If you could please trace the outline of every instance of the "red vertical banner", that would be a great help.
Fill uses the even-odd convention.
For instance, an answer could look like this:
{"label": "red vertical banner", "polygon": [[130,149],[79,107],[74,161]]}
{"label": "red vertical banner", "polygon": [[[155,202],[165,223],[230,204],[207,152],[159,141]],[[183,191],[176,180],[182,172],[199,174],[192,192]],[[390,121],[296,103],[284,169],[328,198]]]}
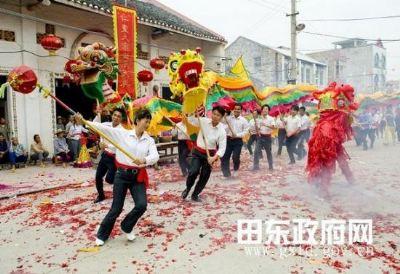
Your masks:
{"label": "red vertical banner", "polygon": [[136,66],[137,30],[137,16],[135,10],[113,5],[113,15],[114,37],[115,45],[117,49],[117,60],[119,67],[119,74],[117,80],[117,91],[122,97],[128,93],[133,99],[136,98],[137,83],[136,72]]}

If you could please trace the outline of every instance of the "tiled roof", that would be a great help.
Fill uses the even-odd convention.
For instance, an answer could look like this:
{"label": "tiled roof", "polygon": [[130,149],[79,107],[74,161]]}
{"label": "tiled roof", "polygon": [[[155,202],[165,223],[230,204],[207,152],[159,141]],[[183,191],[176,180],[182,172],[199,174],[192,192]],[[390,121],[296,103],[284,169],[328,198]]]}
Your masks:
{"label": "tiled roof", "polygon": [[[277,52],[285,56],[290,58],[291,56],[291,52],[289,48],[278,47],[278,48],[273,47],[262,44],[258,42],[242,36],[239,36],[238,38],[227,47],[227,49],[241,39],[246,40],[263,48],[267,48]],[[297,52],[295,57],[299,60],[302,60],[310,63],[314,63],[322,66],[326,66],[326,64],[322,63],[315,59],[307,55]]]}
{"label": "tiled roof", "polygon": [[[127,0],[128,6],[134,8],[137,12],[139,23],[155,26],[162,29],[166,29],[175,32],[196,37],[199,39],[217,41],[217,42],[226,43],[226,41],[224,37],[218,34],[195,22],[194,21],[154,0]],[[118,0],[114,1],[106,0],[54,0],[57,2],[80,8],[92,9],[98,12],[110,15],[112,14],[112,2],[123,6],[125,2],[124,0]]]}

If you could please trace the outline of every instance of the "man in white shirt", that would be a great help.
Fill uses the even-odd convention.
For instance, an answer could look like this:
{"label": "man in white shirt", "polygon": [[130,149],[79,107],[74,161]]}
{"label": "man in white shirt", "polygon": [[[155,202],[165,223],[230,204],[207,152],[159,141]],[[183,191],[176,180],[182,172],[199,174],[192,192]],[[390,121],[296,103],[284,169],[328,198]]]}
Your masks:
{"label": "man in white shirt", "polygon": [[249,151],[250,155],[253,155],[253,151],[252,147],[253,143],[257,141],[257,135],[259,135],[259,127],[258,122],[256,122],[259,116],[259,114],[258,110],[254,110],[252,114],[252,117],[249,122],[249,131],[250,135],[249,139],[247,143],[247,148]]}
{"label": "man in white shirt", "polygon": [[[100,147],[104,150],[96,170],[95,180],[96,182],[96,187],[98,194],[98,196],[94,202],[95,203],[102,202],[105,198],[103,187],[103,179],[106,174],[105,181],[110,184],[113,184],[116,171],[115,160],[116,148],[111,144],[105,140],[101,139]],[[121,123],[123,115],[123,109],[115,109],[112,113],[112,122],[103,122],[102,124],[109,127],[116,128],[122,128]],[[100,111],[94,120],[94,122],[101,122],[101,112]]]}
{"label": "man in white shirt", "polygon": [[298,160],[299,160],[303,159],[306,155],[307,153],[305,149],[304,144],[306,142],[308,142],[310,136],[310,132],[311,122],[309,117],[306,113],[306,110],[304,106],[303,106],[299,108],[299,115],[301,122],[301,126],[300,131],[298,137],[299,138],[297,148],[297,152],[299,153]]}
{"label": "man in white shirt", "polygon": [[260,133],[257,139],[256,147],[254,155],[254,165],[253,170],[259,170],[259,156],[264,148],[265,149],[269,166],[269,170],[273,170],[273,162],[271,149],[272,141],[271,135],[273,130],[275,127],[275,119],[269,115],[270,107],[269,105],[263,105],[261,111],[261,116],[257,120],[259,127],[259,131]]}
{"label": "man in white shirt", "polygon": [[[196,126],[200,126],[199,121],[203,132],[198,133],[196,144],[192,150],[192,156],[190,164],[189,171],[186,183],[186,188],[182,193],[181,197],[185,200],[193,186],[194,186],[196,178],[199,177],[194,190],[191,196],[192,200],[197,202],[201,201],[199,195],[207,184],[211,173],[212,164],[224,155],[226,148],[226,133],[224,127],[220,122],[225,114],[225,110],[220,106],[213,107],[211,119],[205,117],[197,118],[193,116],[189,117],[189,122]],[[207,148],[210,156],[207,155]]]}
{"label": "man in white shirt", "polygon": [[226,122],[227,144],[225,153],[221,160],[221,167],[223,174],[225,178],[229,178],[231,176],[230,167],[230,159],[232,156],[233,163],[234,173],[239,169],[240,165],[240,157],[241,151],[243,144],[243,137],[248,133],[249,127],[248,121],[242,116],[241,117],[242,107],[240,104],[236,104],[233,111],[233,115],[226,117]]}
{"label": "man in white shirt", "polygon": [[276,116],[275,124],[276,122],[276,126],[278,129],[278,147],[277,156],[280,156],[282,151],[282,148],[285,142],[286,136],[286,132],[284,120],[284,114],[282,113],[281,112],[277,118]]}
{"label": "man in white shirt", "polygon": [[173,131],[173,136],[177,136],[178,142],[178,160],[181,171],[183,176],[186,177],[188,173],[189,169],[189,164],[188,159],[190,152],[189,142],[191,142],[191,141],[187,133],[186,127],[183,122],[178,122],[180,123],[177,123],[174,130]]}
{"label": "man in white shirt", "polygon": [[291,107],[290,115],[285,119],[286,139],[286,145],[290,160],[290,164],[295,164],[295,162],[294,153],[298,155],[296,147],[298,139],[298,135],[300,131],[301,125],[301,121],[298,115],[299,108],[296,104]]}
{"label": "man in white shirt", "polygon": [[[117,172],[114,180],[113,189],[113,201],[110,210],[103,220],[97,232],[96,245],[103,245],[105,241],[109,238],[116,220],[122,211],[127,192],[129,189],[135,205],[133,209],[129,212],[121,223],[121,230],[126,234],[129,241],[133,241],[135,237],[133,229],[139,219],[147,209],[147,199],[146,190],[149,184],[146,166],[154,165],[159,159],[159,155],[153,138],[144,131],[149,127],[152,116],[148,110],[142,109],[137,112],[134,119],[135,128],[132,130],[127,130],[123,128],[110,127],[97,122],[87,122],[92,126],[100,130],[121,146],[124,150],[136,159],[133,160],[117,149],[115,161],[117,166]],[[82,115],[78,115],[78,119],[82,119]]]}

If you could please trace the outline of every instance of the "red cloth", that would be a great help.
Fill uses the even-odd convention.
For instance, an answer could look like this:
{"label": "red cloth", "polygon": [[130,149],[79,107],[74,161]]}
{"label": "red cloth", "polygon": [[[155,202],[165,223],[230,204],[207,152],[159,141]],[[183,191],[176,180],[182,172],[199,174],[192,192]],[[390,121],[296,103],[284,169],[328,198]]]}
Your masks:
{"label": "red cloth", "polygon": [[146,168],[140,168],[133,166],[131,166],[120,163],[116,160],[115,161],[116,167],[128,170],[136,170],[138,171],[137,175],[137,179],[138,183],[144,183],[146,188],[146,190],[149,186],[149,179],[148,174]]}
{"label": "red cloth", "polygon": [[349,114],[340,111],[330,110],[322,112],[308,144],[309,148],[308,159],[306,170],[308,173],[308,179],[310,183],[320,182],[325,188],[330,182],[330,180],[335,171],[336,161],[341,160],[339,164],[347,178],[352,176],[347,164],[348,157],[343,146],[343,143],[351,138],[352,133]]}
{"label": "red cloth", "polygon": [[[205,149],[201,148],[195,144],[194,145],[194,149],[195,149],[201,153],[203,154],[207,154],[207,151]],[[211,149],[208,150],[211,156],[215,154],[216,152],[216,150],[209,150]]]}

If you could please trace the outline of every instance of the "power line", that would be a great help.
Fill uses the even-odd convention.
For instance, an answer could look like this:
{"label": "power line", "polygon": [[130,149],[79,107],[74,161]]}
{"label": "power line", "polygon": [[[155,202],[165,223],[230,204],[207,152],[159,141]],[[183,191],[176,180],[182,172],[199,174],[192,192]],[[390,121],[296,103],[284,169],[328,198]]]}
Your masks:
{"label": "power line", "polygon": [[332,19],[334,18],[328,19],[306,19],[300,21],[309,22],[338,22],[357,21],[370,20],[387,19],[396,18],[400,18],[400,15],[392,15],[388,16],[371,17],[353,18],[340,18]]}
{"label": "power line", "polygon": [[[306,31],[302,31],[302,33],[313,35],[328,37],[344,39],[356,39],[353,37],[348,37],[336,35],[320,33]],[[363,38],[357,37],[357,39],[359,39],[369,41],[374,41],[391,42],[396,42],[400,41],[400,39],[379,39]]]}

